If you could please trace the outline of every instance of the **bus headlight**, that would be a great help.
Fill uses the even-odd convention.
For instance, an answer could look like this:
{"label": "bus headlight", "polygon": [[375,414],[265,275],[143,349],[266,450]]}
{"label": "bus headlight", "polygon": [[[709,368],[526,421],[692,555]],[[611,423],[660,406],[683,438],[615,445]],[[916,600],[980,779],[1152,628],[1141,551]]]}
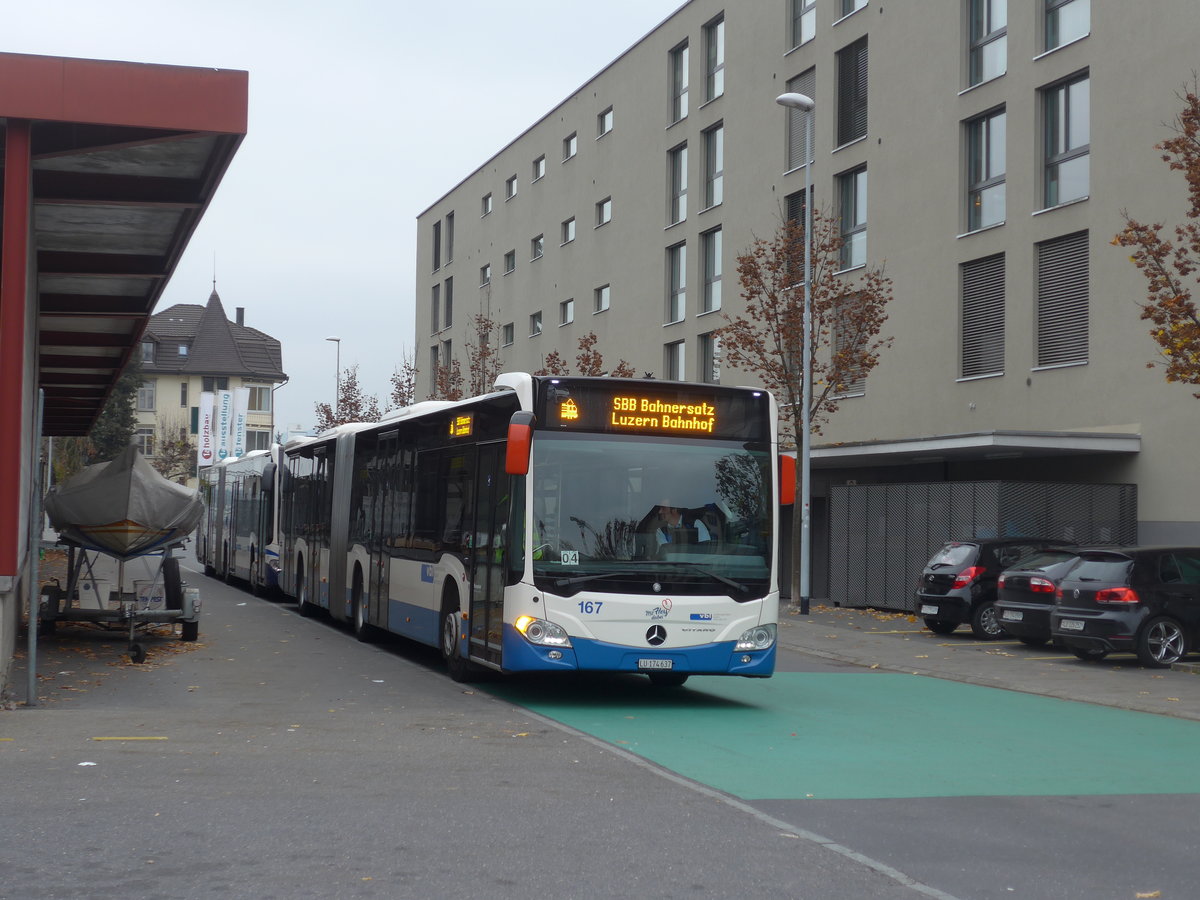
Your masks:
{"label": "bus headlight", "polygon": [[766,650],[774,644],[776,639],[776,624],[766,624],[757,626],[746,631],[739,637],[735,647],[735,651],[756,650]]}
{"label": "bus headlight", "polygon": [[558,647],[571,647],[571,643],[567,632],[560,625],[541,619],[526,615],[522,615],[515,620],[514,626],[527,640],[536,645]]}

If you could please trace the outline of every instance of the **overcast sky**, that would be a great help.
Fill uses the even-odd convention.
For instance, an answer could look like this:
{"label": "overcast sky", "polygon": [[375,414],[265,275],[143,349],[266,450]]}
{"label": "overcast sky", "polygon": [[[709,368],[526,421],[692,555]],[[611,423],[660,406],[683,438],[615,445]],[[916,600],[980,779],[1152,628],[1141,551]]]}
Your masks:
{"label": "overcast sky", "polygon": [[333,402],[337,348],[324,338],[340,336],[342,369],[358,364],[360,385],[383,401],[390,392],[389,376],[413,345],[416,216],[677,9],[684,0],[454,0],[432,3],[397,0],[39,0],[35,3],[4,3],[4,51],[247,70],[250,86],[249,131],[156,311],[177,303],[205,303],[212,289],[215,259],[216,286],[230,320],[244,306],[247,324],[280,339],[289,383],[276,393],[276,428],[314,425],[314,402]]}

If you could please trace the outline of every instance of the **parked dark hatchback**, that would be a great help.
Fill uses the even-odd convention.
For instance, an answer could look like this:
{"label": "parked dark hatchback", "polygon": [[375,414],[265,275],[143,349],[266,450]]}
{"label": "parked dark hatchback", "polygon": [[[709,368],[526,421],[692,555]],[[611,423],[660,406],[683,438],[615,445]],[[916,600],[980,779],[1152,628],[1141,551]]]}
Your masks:
{"label": "parked dark hatchback", "polygon": [[1070,548],[1070,542],[1039,538],[1006,538],[948,542],[934,554],[925,567],[915,592],[917,611],[923,618],[926,627],[938,634],[950,634],[961,624],[968,623],[977,638],[985,640],[997,639],[1005,633],[995,613],[996,587],[999,574],[1033,552],[1051,547]]}
{"label": "parked dark hatchback", "polygon": [[1079,551],[1066,548],[1050,548],[1033,553],[1000,574],[997,584],[996,615],[1004,630],[1029,646],[1042,646],[1051,640],[1050,614],[1053,607],[1057,583],[1079,559]]}
{"label": "parked dark hatchback", "polygon": [[1142,664],[1151,667],[1168,667],[1200,644],[1200,547],[1138,547],[1081,551],[1079,563],[1060,581],[1051,618],[1052,634],[1082,659],[1101,659],[1110,652],[1133,650]]}

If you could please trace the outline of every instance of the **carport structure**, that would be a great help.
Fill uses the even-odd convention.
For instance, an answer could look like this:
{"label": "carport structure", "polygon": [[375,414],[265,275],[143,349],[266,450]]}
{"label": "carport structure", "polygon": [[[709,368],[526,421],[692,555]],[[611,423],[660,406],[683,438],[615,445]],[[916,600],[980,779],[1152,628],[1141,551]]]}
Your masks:
{"label": "carport structure", "polygon": [[40,528],[35,522],[39,436],[86,435],[139,341],[145,325],[247,130],[247,72],[0,53],[0,138],[3,142],[2,211],[0,215],[0,689],[6,682],[20,610],[37,589],[35,564]]}

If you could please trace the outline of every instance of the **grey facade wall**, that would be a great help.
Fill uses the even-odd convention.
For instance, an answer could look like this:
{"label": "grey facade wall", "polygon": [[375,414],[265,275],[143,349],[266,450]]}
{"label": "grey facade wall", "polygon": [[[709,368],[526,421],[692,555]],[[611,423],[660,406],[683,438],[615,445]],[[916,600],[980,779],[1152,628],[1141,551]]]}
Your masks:
{"label": "grey facade wall", "polygon": [[[968,88],[968,7],[966,0],[909,5],[875,1],[839,20],[840,1],[818,0],[816,37],[797,48],[790,47],[787,0],[691,1],[419,216],[416,293],[421,397],[429,391],[430,348],[446,340],[465,367],[470,315],[482,311],[498,324],[513,323],[514,341],[501,350],[505,368],[538,369],[552,348],[573,362],[579,337],[592,330],[609,365],[623,357],[640,372],[664,373],[664,344],[685,340],[687,377],[701,378],[698,337],[722,325],[722,313],[699,314],[702,233],[719,225],[723,234],[723,313],[740,313],[735,256],[779,225],[783,197],[804,188],[804,169],[786,172],[786,112],[773,102],[793,77],[816,66],[815,159],[812,172],[817,207],[833,209],[836,176],[865,163],[868,173],[867,258],[893,278],[895,295],[885,332],[895,339],[861,396],[847,399],[817,443],[868,442],[995,430],[1140,434],[1142,450],[1133,456],[976,460],[933,467],[941,478],[1108,481],[1137,483],[1144,538],[1193,540],[1200,531],[1200,472],[1193,462],[1198,406],[1187,387],[1165,384],[1136,302],[1146,294],[1142,277],[1111,239],[1122,226],[1122,209],[1143,220],[1177,222],[1183,218],[1185,182],[1167,169],[1154,148],[1182,103],[1176,95],[1191,78],[1200,26],[1192,0],[1161,0],[1152,12],[1117,0],[1092,0],[1088,36],[1045,54],[1043,3],[1008,2],[1007,67],[1002,76]],[[1048,368],[1037,367],[1037,244],[1087,231],[1089,296],[1086,363]],[[1090,86],[1090,179],[1086,199],[1047,209],[1043,199],[1043,88],[1086,70]],[[1004,358],[1002,374],[961,379],[961,264],[1004,253]],[[1002,105],[1007,113],[1004,224],[968,233],[966,121]],[[869,50],[868,126],[865,138],[837,148],[836,53],[865,35]],[[724,202],[702,210],[702,133],[718,121],[724,125]],[[824,462],[813,489],[820,496],[835,482],[929,479],[929,467],[898,461],[885,469],[853,470]],[[688,248],[687,312],[683,322],[665,325],[667,248],[683,240]],[[725,15],[725,93],[704,103],[704,25]],[[668,226],[668,151],[685,140],[689,148],[687,220]],[[684,39],[690,48],[689,116],[670,124],[669,54]],[[431,291],[453,278],[454,318],[450,328],[431,327]],[[454,212],[453,260],[433,268],[432,226]],[[611,284],[611,309],[592,314],[593,289]],[[612,222],[594,228],[594,204],[611,195]],[[613,106],[614,131],[597,139],[596,114]],[[560,247],[560,222],[576,216],[576,240]],[[575,322],[559,326],[559,302],[574,298]],[[576,131],[579,153],[563,162],[562,139]],[[530,239],[545,234],[545,256],[531,262]],[[544,153],[547,174],[531,184],[532,163]],[[724,383],[753,383],[751,375],[725,369]],[[542,311],[543,332],[529,336],[529,315]],[[504,200],[505,178],[518,176],[517,196]],[[516,271],[503,275],[503,256],[516,250]],[[479,287],[479,268],[491,263],[491,285]],[[481,197],[493,194],[493,213],[480,216]]]}

